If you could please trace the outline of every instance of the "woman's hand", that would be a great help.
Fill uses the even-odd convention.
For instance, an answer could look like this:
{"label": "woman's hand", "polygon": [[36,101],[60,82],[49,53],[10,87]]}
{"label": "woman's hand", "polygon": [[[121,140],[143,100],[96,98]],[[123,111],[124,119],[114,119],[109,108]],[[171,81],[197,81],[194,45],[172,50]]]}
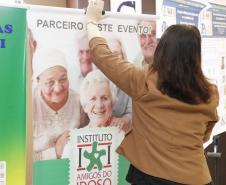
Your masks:
{"label": "woman's hand", "polygon": [[106,17],[102,15],[102,13],[104,6],[104,1],[102,0],[89,0],[89,2],[86,13],[86,18],[87,24],[89,23],[93,23],[95,24],[102,19]]}
{"label": "woman's hand", "polygon": [[57,158],[61,158],[61,157],[63,153],[64,147],[67,143],[69,139],[70,136],[69,131],[64,131],[66,132],[62,132],[64,133],[62,134],[57,138],[55,148]]}

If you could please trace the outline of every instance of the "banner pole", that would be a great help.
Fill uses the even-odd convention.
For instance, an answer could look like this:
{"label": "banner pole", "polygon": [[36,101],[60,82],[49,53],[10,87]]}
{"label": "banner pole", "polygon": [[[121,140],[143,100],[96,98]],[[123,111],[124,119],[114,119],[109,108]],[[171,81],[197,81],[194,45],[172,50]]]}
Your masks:
{"label": "banner pole", "polygon": [[[38,10],[45,11],[49,11],[51,8],[51,11],[54,11],[60,13],[81,14],[80,15],[85,13],[85,10],[83,9],[66,8],[58,7],[41,6],[39,5],[31,5],[30,4],[29,9],[32,9],[34,11],[40,11]],[[160,19],[159,18],[159,16],[146,14],[133,14],[133,15],[117,12],[118,13],[113,12],[105,11],[106,15],[111,17],[114,18],[132,19],[152,20]]]}

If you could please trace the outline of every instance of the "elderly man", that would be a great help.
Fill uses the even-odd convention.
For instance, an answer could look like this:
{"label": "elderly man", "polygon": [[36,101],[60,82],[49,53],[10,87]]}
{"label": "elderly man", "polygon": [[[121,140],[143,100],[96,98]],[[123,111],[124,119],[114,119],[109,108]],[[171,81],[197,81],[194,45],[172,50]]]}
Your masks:
{"label": "elderly man", "polygon": [[94,66],[93,65],[91,59],[89,46],[88,42],[88,38],[86,34],[84,35],[78,39],[78,51],[77,53],[79,61],[79,69],[80,69],[76,76],[72,77],[76,83],[70,84],[71,88],[77,91],[79,91],[80,86],[84,78],[88,73],[92,71]]}
{"label": "elderly man", "polygon": [[141,54],[140,52],[137,57],[136,57],[134,62],[137,66],[142,67],[146,64],[148,64],[152,63],[154,52],[157,44],[156,33],[156,22],[154,21],[141,21],[137,24],[140,26],[146,26],[151,27],[151,32],[147,34],[143,33],[140,33],[139,38],[140,46],[141,50]]}

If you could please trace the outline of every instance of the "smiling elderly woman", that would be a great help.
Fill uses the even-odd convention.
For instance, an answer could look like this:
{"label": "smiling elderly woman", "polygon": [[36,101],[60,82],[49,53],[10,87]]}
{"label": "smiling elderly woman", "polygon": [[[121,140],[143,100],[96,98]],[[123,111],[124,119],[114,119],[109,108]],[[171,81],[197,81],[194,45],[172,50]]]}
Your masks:
{"label": "smiling elderly woman", "polygon": [[69,134],[69,130],[80,126],[80,110],[79,95],[75,92],[69,89],[69,85],[66,60],[64,54],[60,51],[56,49],[40,49],[35,52],[34,59],[34,72],[33,76],[35,81],[37,85],[34,90],[33,95],[33,151],[34,149],[33,161],[37,160],[54,159],[61,157],[63,150],[64,146],[68,140]]}
{"label": "smiling elderly woman", "polygon": [[[87,114],[89,119],[89,123],[85,128],[106,127],[111,126],[115,126],[119,128],[120,132],[118,132],[118,136],[115,140],[116,146],[121,142],[124,137],[125,130],[124,129],[124,125],[114,121],[112,114],[113,107],[117,100],[117,95],[116,97],[117,90],[116,86],[99,70],[95,70],[91,72],[84,78],[84,79],[81,85],[80,90],[80,101],[82,106],[84,110]],[[62,158],[69,158],[73,147],[69,141],[64,148],[63,155],[62,153]]]}
{"label": "smiling elderly woman", "polygon": [[[84,110],[87,114],[89,118],[89,122],[88,127],[100,127],[113,126],[112,119],[112,110],[117,98],[116,95],[117,90],[115,85],[101,72],[99,70],[95,70],[95,71],[90,72],[84,79],[81,85],[80,90],[80,101]],[[122,127],[122,125],[118,125],[116,126]]]}

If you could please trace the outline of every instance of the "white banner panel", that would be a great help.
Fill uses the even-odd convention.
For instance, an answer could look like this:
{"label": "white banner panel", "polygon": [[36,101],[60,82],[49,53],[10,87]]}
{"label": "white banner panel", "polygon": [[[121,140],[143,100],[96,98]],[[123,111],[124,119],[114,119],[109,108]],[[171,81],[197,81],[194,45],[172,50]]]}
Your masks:
{"label": "white banner panel", "polygon": [[[107,127],[110,122],[119,122],[123,121],[123,129],[125,130],[129,127],[132,116],[131,100],[123,91],[118,88],[114,91],[108,86],[103,87],[100,83],[95,83],[91,89],[91,85],[86,86],[85,90],[80,88],[87,80],[88,76],[98,70],[92,63],[87,37],[85,20],[84,19],[84,11],[59,8],[50,8],[34,6],[28,12],[28,25],[31,39],[30,43],[33,50],[33,59],[32,61],[33,71],[33,144],[34,152],[33,157],[35,162],[51,159],[60,159],[69,140],[75,138],[68,132],[75,133],[81,133],[74,131],[80,128],[93,126],[95,123],[97,127]],[[153,20],[153,16],[133,16],[110,14],[110,17],[100,22],[99,28],[103,36],[106,38],[111,50],[119,56],[141,66],[147,61],[143,58],[150,58],[157,44],[155,20]],[[113,167],[118,166],[114,163],[119,163],[119,168],[114,170],[113,184],[123,185],[127,184],[125,178],[129,165],[128,161],[119,157],[119,161],[112,158],[115,161],[108,161]],[[104,182],[104,178],[109,178],[104,174],[101,176],[96,176],[76,177],[81,183],[96,182]],[[102,107],[97,109],[96,100],[105,101]],[[87,173],[97,172],[99,168],[93,167],[88,169]],[[75,176],[71,177],[71,185],[76,184]],[[83,157],[81,154],[76,156],[72,159]],[[116,99],[112,98],[115,93]],[[85,170],[87,166],[82,166]],[[97,82],[100,77],[97,77]],[[92,149],[88,148],[89,152]],[[102,154],[107,156],[107,153]],[[107,165],[108,169],[111,166]]]}

